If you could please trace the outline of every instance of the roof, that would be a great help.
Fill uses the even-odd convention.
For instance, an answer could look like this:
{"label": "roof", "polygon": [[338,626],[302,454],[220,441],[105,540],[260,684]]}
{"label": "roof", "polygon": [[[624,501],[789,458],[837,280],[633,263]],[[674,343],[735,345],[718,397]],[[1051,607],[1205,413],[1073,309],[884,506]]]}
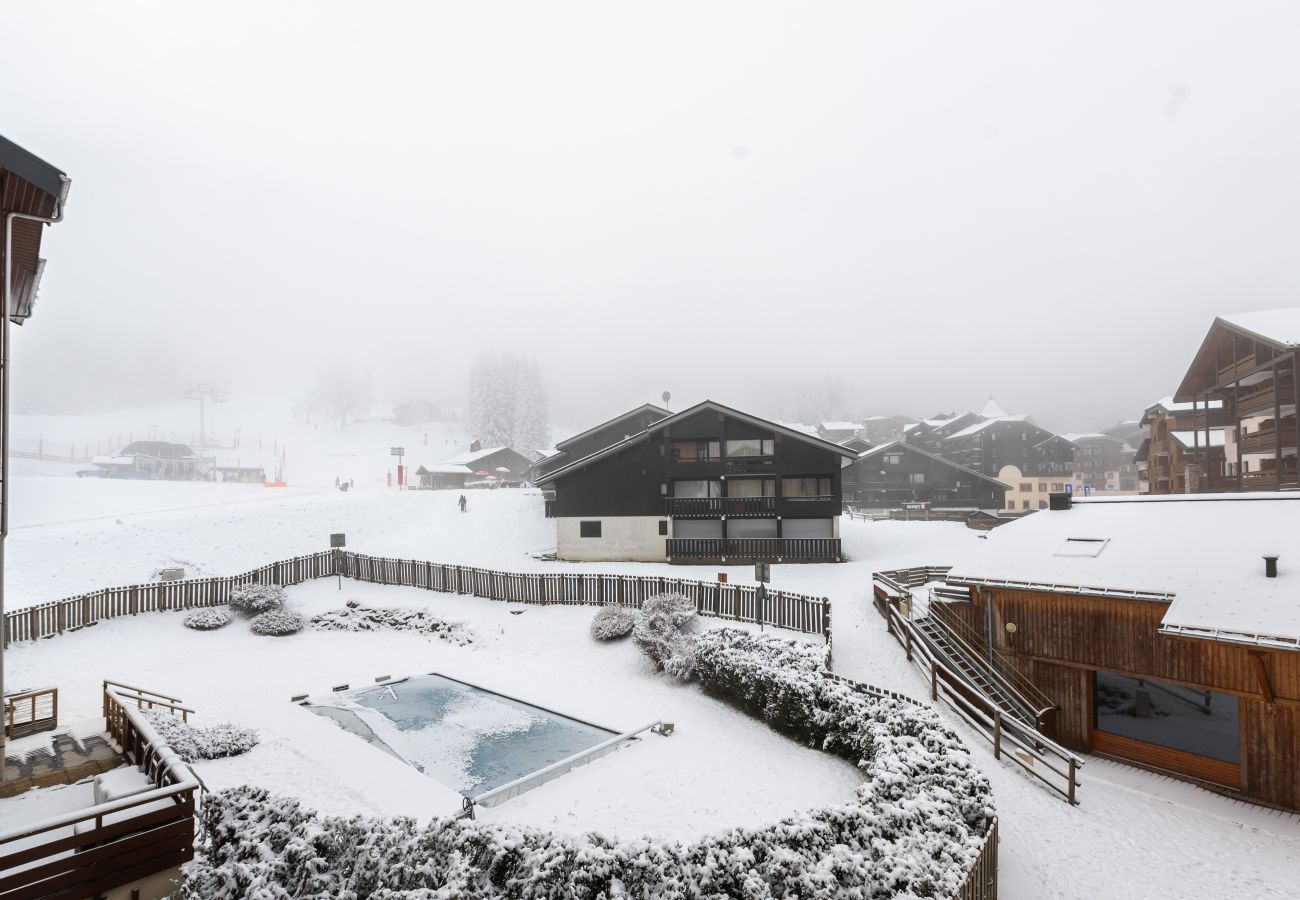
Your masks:
{"label": "roof", "polygon": [[1248,333],[1255,337],[1288,348],[1300,347],[1300,307],[1287,308],[1227,315],[1219,317],[1221,321],[1240,331]]}
{"label": "roof", "polygon": [[472,475],[473,471],[468,466],[457,464],[440,464],[431,466],[421,466],[416,472],[416,474],[436,474],[459,475]]}
{"label": "roof", "polygon": [[186,445],[162,441],[154,441],[144,440],[131,442],[119,451],[118,456],[142,456],[163,459],[194,459],[198,456],[193,449]]}
{"label": "roof", "polygon": [[834,421],[830,422],[824,422],[820,424],[820,428],[824,430],[839,431],[856,431],[862,428],[861,423],[845,421]]}
{"label": "roof", "polygon": [[979,415],[985,418],[1006,418],[1008,415],[996,402],[991,395]]}
{"label": "roof", "polygon": [[915,445],[900,441],[893,441],[870,449],[860,454],[858,458],[861,460],[873,457],[890,449],[907,451],[916,453],[937,461],[974,478],[992,483],[1005,489],[1010,487],[1006,484],[997,479],[956,463],[944,457],[925,450]]}
{"label": "roof", "polygon": [[1086,440],[1104,440],[1111,441],[1115,443],[1122,443],[1118,437],[1098,432],[1091,432],[1089,433],[1073,433],[1058,435],[1062,438],[1072,443],[1076,443]]}
{"label": "roof", "polygon": [[1206,443],[1206,436],[1204,430],[1190,431],[1169,431],[1170,436],[1177,440],[1185,447],[1207,446],[1212,447],[1224,447],[1226,443],[1226,428],[1214,428],[1210,430],[1208,446]]}
{"label": "roof", "polygon": [[655,422],[650,427],[619,442],[597,451],[539,477],[534,482],[539,485],[550,482],[577,469],[646,439],[653,433],[684,420],[706,409],[712,409],[732,418],[785,435],[805,443],[825,449],[846,459],[857,459],[857,453],[840,445],[813,435],[809,435],[787,426],[759,418],[710,400],[705,400],[687,409]]}
{"label": "roof", "polygon": [[994,424],[1014,422],[1028,422],[1028,417],[1024,415],[1004,416],[994,418],[990,418],[967,427],[948,436],[948,440],[969,436],[979,432]]}
{"label": "roof", "polygon": [[64,185],[68,180],[66,173],[3,137],[0,137],[0,167],[9,170],[34,186],[55,198],[60,198],[64,191]]}
{"label": "roof", "polygon": [[[1160,495],[1137,497],[1074,499],[1071,510],[1038,512],[992,532],[976,553],[953,568],[947,578],[956,583],[1171,602],[1161,624],[1162,633],[1300,650],[1300,530],[1293,526],[1300,517],[1300,493]],[[1068,539],[1105,542],[1094,557],[1065,549]],[[1279,578],[1265,578],[1263,555],[1279,555]]]}
{"label": "roof", "polygon": [[819,437],[820,435],[817,426],[800,423],[792,423],[780,422],[779,424],[786,428],[812,436]]}
{"label": "roof", "polygon": [[560,451],[577,441],[607,427],[614,425],[621,421],[638,415],[644,412],[659,414],[661,419],[671,416],[671,412],[654,404],[648,403],[624,413],[556,443],[555,448]]}
{"label": "roof", "polygon": [[509,449],[503,446],[484,448],[477,451],[468,451],[457,456],[447,461],[447,464],[454,465],[467,465],[507,449]]}

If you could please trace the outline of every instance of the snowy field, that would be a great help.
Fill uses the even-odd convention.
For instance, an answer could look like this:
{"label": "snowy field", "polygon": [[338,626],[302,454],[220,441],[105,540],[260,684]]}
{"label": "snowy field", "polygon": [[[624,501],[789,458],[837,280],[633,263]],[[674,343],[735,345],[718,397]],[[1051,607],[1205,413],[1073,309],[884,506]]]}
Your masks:
{"label": "snowy field", "polygon": [[[407,634],[306,633],[290,638],[255,638],[240,621],[217,633],[190,633],[173,613],[114,620],[79,633],[13,648],[6,658],[12,687],[59,683],[66,718],[95,714],[98,680],[106,676],[177,692],[198,708],[205,725],[226,719],[262,729],[264,744],[246,757],[203,764],[200,772],[214,789],[246,781],[292,787],[307,803],[328,811],[401,812],[425,818],[459,802],[452,792],[287,701],[290,696],[381,676],[438,671],[617,729],[661,718],[679,723],[672,738],[651,737],[486,814],[565,829],[686,836],[735,824],[770,821],[796,809],[848,797],[858,776],[851,767],[778,738],[763,726],[704,697],[696,688],[674,686],[652,674],[629,645],[598,646],[586,636],[590,608],[533,608],[512,617],[505,603],[345,582],[341,594],[329,579],[290,590],[291,604],[306,611],[331,608],[352,596],[371,606],[425,605],[472,628],[481,639],[467,649]],[[537,558],[553,547],[553,524],[543,518],[541,496],[533,491],[472,492],[469,514],[457,513],[454,493],[432,492],[236,489],[232,486],[95,482],[51,475],[15,478],[15,526],[9,545],[10,604],[20,606],[107,585],[140,582],[165,565],[185,565],[191,575],[236,573],[270,560],[324,549],[329,532],[347,532],[349,548],[365,553],[535,571],[668,571],[677,576],[712,578],[716,568],[556,563]],[[1090,759],[1082,772],[1081,806],[1071,809],[1048,791],[994,760],[988,747],[953,719],[992,781],[1002,825],[1001,885],[1005,898],[1293,897],[1300,878],[1300,821],[1113,763]],[[921,698],[928,685],[907,663],[870,603],[870,571],[897,566],[952,563],[979,545],[977,533],[951,523],[843,523],[847,564],[778,567],[772,586],[831,597],[837,672]],[[749,581],[749,567],[729,567],[731,581]]]}

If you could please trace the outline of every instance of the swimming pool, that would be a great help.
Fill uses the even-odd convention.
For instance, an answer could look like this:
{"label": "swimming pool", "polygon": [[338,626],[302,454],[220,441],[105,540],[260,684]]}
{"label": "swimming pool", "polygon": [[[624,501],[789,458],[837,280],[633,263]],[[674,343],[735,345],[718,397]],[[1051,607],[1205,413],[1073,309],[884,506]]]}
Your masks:
{"label": "swimming pool", "polygon": [[364,689],[308,700],[305,706],[315,713],[332,719],[346,729],[466,797],[474,798],[570,757],[609,742],[617,732],[437,674],[429,674],[391,681]]}

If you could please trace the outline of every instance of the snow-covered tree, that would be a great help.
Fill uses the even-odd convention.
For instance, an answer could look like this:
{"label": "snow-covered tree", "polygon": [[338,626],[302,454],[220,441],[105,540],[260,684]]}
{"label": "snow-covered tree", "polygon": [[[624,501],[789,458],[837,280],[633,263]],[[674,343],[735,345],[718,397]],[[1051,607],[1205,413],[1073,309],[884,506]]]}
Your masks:
{"label": "snow-covered tree", "polygon": [[469,422],[479,440],[486,446],[508,446],[523,452],[545,447],[548,443],[547,410],[545,392],[535,360],[519,358],[511,354],[497,351],[484,351],[475,358],[470,367],[469,402]]}
{"label": "snow-covered tree", "polygon": [[327,418],[338,420],[341,428],[346,428],[349,421],[368,408],[371,402],[371,388],[369,379],[344,365],[336,365],[322,372],[317,382],[309,392],[295,404],[296,410],[306,412],[309,421],[312,410],[318,412]]}

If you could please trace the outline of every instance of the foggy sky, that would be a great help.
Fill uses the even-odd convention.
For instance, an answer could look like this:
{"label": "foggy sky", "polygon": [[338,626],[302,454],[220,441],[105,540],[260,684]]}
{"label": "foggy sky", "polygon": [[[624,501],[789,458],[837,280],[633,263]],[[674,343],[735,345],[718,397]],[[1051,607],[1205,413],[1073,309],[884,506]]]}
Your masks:
{"label": "foggy sky", "polygon": [[488,344],[538,356],[557,420],[584,426],[671,389],[675,408],[706,396],[776,417],[800,385],[838,382],[857,415],[978,408],[988,396],[1059,430],[1085,430],[1130,417],[1177,385],[1214,314],[1296,305],[1300,271],[1300,7],[1293,3],[792,3],[494,4],[224,2],[216,3],[0,3],[7,42],[0,60],[0,133],[67,171],[74,181],[66,221],[46,231],[47,268],[34,319],[16,333],[15,407],[53,411],[177,395],[190,378],[230,379],[235,390],[291,396],[333,364],[369,373],[381,399],[461,403],[469,359]]}

